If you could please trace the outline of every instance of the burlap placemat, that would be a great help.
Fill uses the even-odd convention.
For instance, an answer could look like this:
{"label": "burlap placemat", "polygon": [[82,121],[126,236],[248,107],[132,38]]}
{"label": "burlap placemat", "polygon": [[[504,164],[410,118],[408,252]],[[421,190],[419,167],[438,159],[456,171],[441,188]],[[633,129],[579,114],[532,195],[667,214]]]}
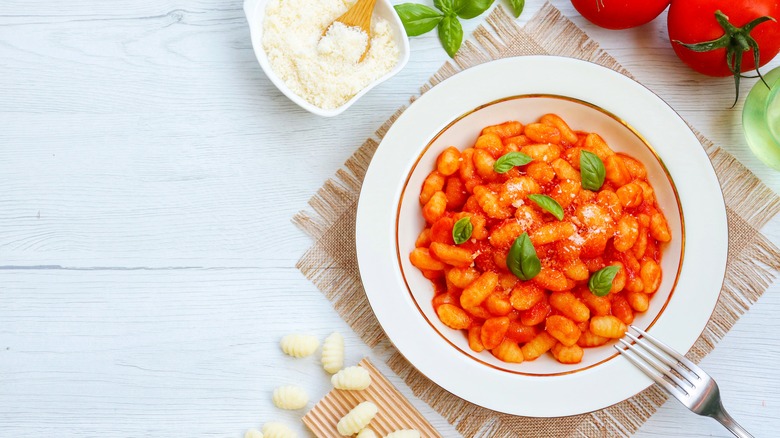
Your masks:
{"label": "burlap placemat", "polygon": [[[370,347],[375,346],[386,337],[369,307],[360,280],[355,250],[355,217],[361,182],[378,143],[404,107],[376,131],[376,138],[368,138],[309,202],[314,212],[300,212],[292,220],[312,237],[315,242],[296,265],[326,296],[339,314]],[[780,251],[758,231],[780,211],[780,199],[732,156],[697,133],[716,170],[726,202],[729,224],[729,247],[727,272],[722,292],[714,313],[704,332],[687,355],[697,363],[705,356],[770,285],[780,270]],[[479,407],[456,397],[436,385],[414,369],[396,350],[387,363],[391,369],[403,378],[414,394],[446,418],[463,436],[505,437],[528,436],[559,437],[582,436],[630,436],[666,401],[666,394],[654,386],[630,399],[597,412],[564,418],[540,419],[505,415]],[[421,94],[449,76],[472,66],[503,57],[536,54],[551,54],[579,58],[603,65],[630,76],[624,68],[555,8],[548,3],[522,28],[499,6],[487,18],[487,26],[480,26],[474,33],[472,42],[465,42],[454,62],[445,64],[421,89]]]}

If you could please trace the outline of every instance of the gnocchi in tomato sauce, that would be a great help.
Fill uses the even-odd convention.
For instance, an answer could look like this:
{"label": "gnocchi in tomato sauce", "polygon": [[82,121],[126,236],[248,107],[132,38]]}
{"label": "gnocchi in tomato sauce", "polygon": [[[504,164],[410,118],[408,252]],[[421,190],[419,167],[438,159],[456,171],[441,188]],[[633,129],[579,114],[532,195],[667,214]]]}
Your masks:
{"label": "gnocchi in tomato sauce", "polygon": [[488,350],[501,361],[517,363],[538,358],[548,352],[560,363],[580,363],[585,349],[599,346],[623,335],[636,314],[646,311],[661,282],[661,247],[672,238],[668,224],[658,205],[644,165],[630,156],[613,151],[599,134],[572,130],[560,116],[551,113],[530,124],[511,121],[483,128],[474,145],[462,151],[450,146],[439,154],[434,168],[422,183],[419,199],[426,225],[417,239],[409,260],[434,284],[433,308],[443,324],[466,335],[470,348],[476,352]]}

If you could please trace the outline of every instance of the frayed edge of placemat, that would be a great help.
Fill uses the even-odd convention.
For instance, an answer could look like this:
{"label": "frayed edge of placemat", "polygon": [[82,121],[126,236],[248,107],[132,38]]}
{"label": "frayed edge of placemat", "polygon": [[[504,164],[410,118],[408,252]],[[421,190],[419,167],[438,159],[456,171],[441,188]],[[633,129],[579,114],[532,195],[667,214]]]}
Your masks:
{"label": "frayed edge of placemat", "polygon": [[[379,141],[406,108],[402,107],[376,131],[376,139],[368,139],[345,164],[317,193],[309,203],[314,212],[299,212],[292,221],[313,238],[315,242],[296,265],[326,296],[339,314],[370,347],[375,346],[386,337],[371,310],[364,293],[355,261],[344,250],[354,239],[354,218],[362,180]],[[757,231],[780,212],[780,199],[732,156],[714,145],[694,129],[713,165],[728,203],[729,231],[729,262],[722,292],[710,323],[687,355],[697,362],[707,355],[775,279],[780,268],[780,250]],[[396,351],[387,362],[390,368],[405,381],[414,394],[442,415],[462,434],[469,437],[564,436],[602,437],[631,436],[666,401],[667,395],[654,386],[629,399],[606,409],[578,416],[550,419],[527,418],[496,413],[455,397],[423,376]],[[579,58],[611,68],[629,77],[630,73],[548,2],[523,28],[499,5],[485,20],[490,29],[481,24],[474,32],[474,42],[466,41],[455,59],[444,64],[419,91],[421,95],[440,82],[464,69],[503,57],[536,54],[551,54]],[[763,202],[756,208],[755,199]]]}

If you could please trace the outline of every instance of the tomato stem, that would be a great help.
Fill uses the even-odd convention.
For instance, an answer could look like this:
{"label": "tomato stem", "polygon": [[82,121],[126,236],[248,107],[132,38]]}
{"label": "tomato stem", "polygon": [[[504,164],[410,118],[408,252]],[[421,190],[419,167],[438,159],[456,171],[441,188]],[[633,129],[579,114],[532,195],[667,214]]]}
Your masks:
{"label": "tomato stem", "polygon": [[740,78],[745,77],[741,72],[741,65],[744,52],[752,50],[755,68],[758,76],[767,88],[769,87],[759,69],[760,55],[758,43],[749,33],[758,25],[767,21],[776,21],[773,17],[767,16],[758,17],[740,28],[730,23],[727,16],[718,9],[715,13],[716,19],[724,31],[724,35],[714,40],[690,44],[677,40],[673,41],[695,52],[705,52],[723,48],[726,50],[726,60],[729,70],[733,74],[736,90],[736,94],[732,109],[736,104],[739,97],[739,90]]}

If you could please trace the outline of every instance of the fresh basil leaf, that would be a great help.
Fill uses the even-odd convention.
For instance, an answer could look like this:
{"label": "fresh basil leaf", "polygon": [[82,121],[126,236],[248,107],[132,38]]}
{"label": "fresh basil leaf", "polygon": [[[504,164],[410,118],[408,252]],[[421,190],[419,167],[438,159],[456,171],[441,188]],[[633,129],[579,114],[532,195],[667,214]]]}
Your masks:
{"label": "fresh basil leaf", "polygon": [[424,5],[415,3],[404,3],[394,6],[394,7],[400,18],[408,36],[418,36],[433,30],[442,20],[444,15],[434,9]]}
{"label": "fresh basil leaf", "polygon": [[515,18],[518,18],[521,14],[524,8],[525,4],[525,0],[509,0],[509,2],[513,11]]}
{"label": "fresh basil leaf", "polygon": [[605,296],[610,292],[615,277],[621,268],[618,266],[612,265],[604,268],[593,273],[588,282],[588,287],[593,294],[600,297]]}
{"label": "fresh basil leaf", "polygon": [[484,13],[493,4],[495,0],[454,0],[453,10],[461,19],[472,19]]}
{"label": "fresh basil leaf", "polygon": [[437,8],[442,11],[446,15],[454,13],[454,6],[455,0],[434,0],[433,4]]}
{"label": "fresh basil leaf", "polygon": [[527,196],[541,208],[546,211],[550,213],[554,216],[560,221],[563,219],[564,214],[562,206],[554,199],[546,195],[540,194],[532,194]]}
{"label": "fresh basil leaf", "polygon": [[595,154],[583,149],[580,153],[580,167],[582,187],[587,190],[596,191],[600,189],[604,182],[605,176],[605,168],[601,159]]}
{"label": "fresh basil leaf", "polygon": [[508,269],[516,276],[522,280],[529,280],[535,277],[541,271],[541,264],[534,247],[527,233],[524,233],[515,240],[508,253],[506,261]]}
{"label": "fresh basil leaf", "polygon": [[454,57],[461,45],[463,37],[463,31],[460,23],[456,15],[445,15],[438,26],[438,30],[439,38],[445,50],[450,57]]}
{"label": "fresh basil leaf", "polygon": [[510,152],[505,154],[496,160],[493,167],[495,172],[502,174],[507,172],[515,166],[521,166],[529,163],[533,161],[532,157],[520,152]]}
{"label": "fresh basil leaf", "polygon": [[464,217],[455,222],[453,229],[452,234],[453,239],[456,244],[462,244],[470,239],[473,231],[473,226],[471,222],[469,217]]}

